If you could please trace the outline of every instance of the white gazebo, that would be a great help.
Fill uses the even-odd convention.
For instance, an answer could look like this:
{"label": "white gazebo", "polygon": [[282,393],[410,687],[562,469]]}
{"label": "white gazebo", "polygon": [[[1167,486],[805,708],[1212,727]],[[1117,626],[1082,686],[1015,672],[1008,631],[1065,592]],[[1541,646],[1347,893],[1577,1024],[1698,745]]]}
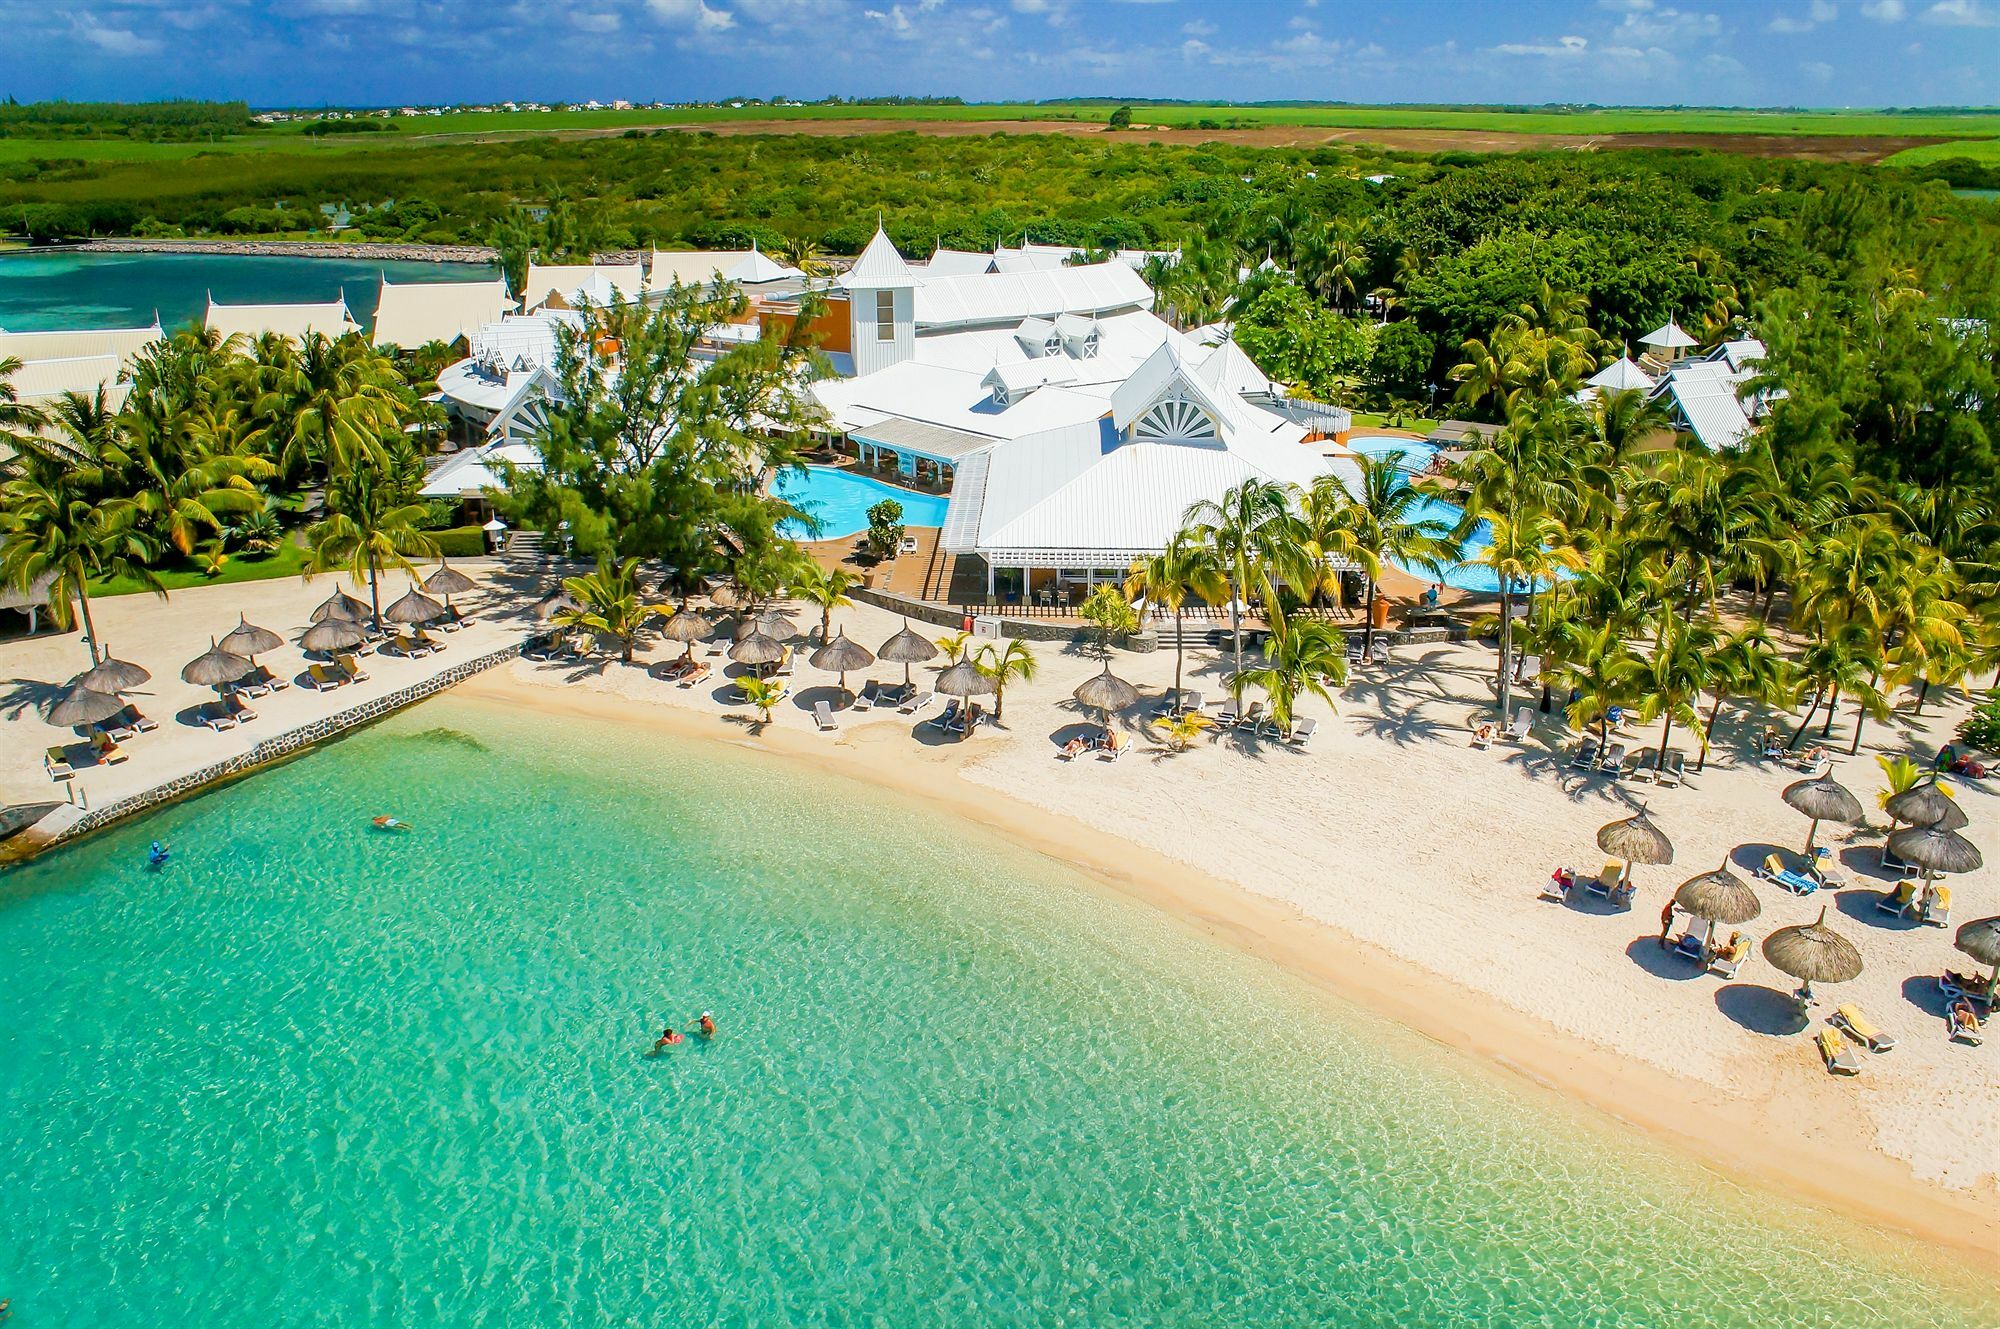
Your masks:
{"label": "white gazebo", "polygon": [[1684,357],[1688,352],[1699,344],[1671,318],[1667,323],[1642,337],[1641,344],[1648,348],[1647,354],[1657,361],[1663,363],[1672,363]]}

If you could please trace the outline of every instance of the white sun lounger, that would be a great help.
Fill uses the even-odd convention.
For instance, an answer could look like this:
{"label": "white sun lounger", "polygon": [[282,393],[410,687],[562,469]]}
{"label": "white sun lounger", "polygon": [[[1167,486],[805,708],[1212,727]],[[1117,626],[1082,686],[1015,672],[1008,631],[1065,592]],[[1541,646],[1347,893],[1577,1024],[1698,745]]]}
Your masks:
{"label": "white sun lounger", "polygon": [[1317,727],[1316,719],[1309,716],[1298,721],[1287,739],[1292,746],[1303,748],[1308,745]]}
{"label": "white sun lounger", "polygon": [[840,726],[832,713],[830,705],[826,700],[816,701],[813,707],[813,715],[817,729],[821,731],[838,730]]}
{"label": "white sun lounger", "polygon": [[936,695],[928,690],[917,693],[899,705],[897,709],[900,714],[909,715],[916,714],[927,708]]}
{"label": "white sun lounger", "polygon": [[1518,708],[1514,718],[1505,731],[1503,737],[1510,742],[1525,742],[1529,738],[1532,724],[1532,711],[1525,705]]}

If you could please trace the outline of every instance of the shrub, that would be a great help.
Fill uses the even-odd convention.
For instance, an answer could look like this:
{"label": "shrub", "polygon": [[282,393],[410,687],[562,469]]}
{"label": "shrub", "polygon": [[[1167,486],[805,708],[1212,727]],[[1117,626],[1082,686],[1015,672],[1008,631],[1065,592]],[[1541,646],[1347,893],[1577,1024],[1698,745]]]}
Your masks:
{"label": "shrub", "polygon": [[904,537],[903,507],[896,499],[885,499],[870,507],[866,514],[869,524],[866,540],[869,552],[879,561],[895,552]]}
{"label": "shrub", "polygon": [[464,526],[430,533],[430,538],[435,541],[442,556],[449,558],[467,558],[484,556],[487,552],[485,533],[480,526]]}
{"label": "shrub", "polygon": [[1957,730],[1959,739],[1969,746],[1990,752],[2000,752],[2000,688],[1988,693],[1987,700],[1975,709]]}

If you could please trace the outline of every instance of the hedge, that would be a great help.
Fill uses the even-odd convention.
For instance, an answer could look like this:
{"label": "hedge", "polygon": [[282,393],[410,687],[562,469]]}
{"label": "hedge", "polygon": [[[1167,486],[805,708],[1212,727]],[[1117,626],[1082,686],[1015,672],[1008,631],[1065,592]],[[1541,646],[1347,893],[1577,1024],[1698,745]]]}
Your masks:
{"label": "hedge", "polygon": [[426,533],[436,542],[441,554],[445,557],[467,558],[484,556],[488,552],[485,532],[481,526],[463,526]]}

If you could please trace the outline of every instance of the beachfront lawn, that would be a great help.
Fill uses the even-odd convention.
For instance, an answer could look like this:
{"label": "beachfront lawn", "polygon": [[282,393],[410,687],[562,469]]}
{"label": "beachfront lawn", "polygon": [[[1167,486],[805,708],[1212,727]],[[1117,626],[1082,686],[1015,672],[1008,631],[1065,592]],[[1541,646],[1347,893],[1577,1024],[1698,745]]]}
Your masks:
{"label": "beachfront lawn", "polygon": [[[196,586],[257,581],[290,576],[302,576],[311,552],[303,546],[288,540],[275,553],[264,555],[232,553],[217,576],[209,577],[195,562],[158,569],[158,576],[170,592]],[[91,596],[96,597],[125,595],[144,592],[149,589],[134,578],[120,576],[95,580],[91,583]]]}
{"label": "beachfront lawn", "polygon": [[1351,413],[1353,426],[1357,428],[1398,428],[1421,434],[1427,434],[1436,429],[1441,421],[1410,415],[1399,417],[1394,424],[1390,424],[1390,417],[1385,413],[1356,411]]}

